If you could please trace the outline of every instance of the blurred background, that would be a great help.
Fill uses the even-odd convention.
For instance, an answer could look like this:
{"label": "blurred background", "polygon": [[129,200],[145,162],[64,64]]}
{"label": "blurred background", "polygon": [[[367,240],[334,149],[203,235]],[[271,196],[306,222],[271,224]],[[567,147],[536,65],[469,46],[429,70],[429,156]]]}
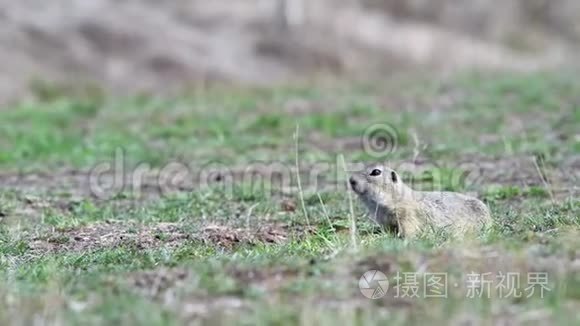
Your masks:
{"label": "blurred background", "polygon": [[574,64],[580,39],[580,2],[573,0],[508,0],[504,1],[466,0],[216,0],[209,1],[190,0],[0,0],[0,101],[4,102],[23,97],[40,83],[49,82],[68,87],[88,86],[122,94],[147,91],[164,92],[214,84],[228,84],[256,86],[333,79],[383,79],[402,73],[417,71],[447,72],[460,69],[536,70]]}
{"label": "blurred background", "polygon": [[[578,77],[580,37],[580,0],[0,0],[0,325],[236,325],[392,325],[558,325],[580,325],[580,81]],[[382,161],[399,172],[402,180],[416,190],[447,190],[476,195],[490,206],[494,223],[475,237],[454,238],[449,230],[426,227],[420,238],[402,240],[383,232],[367,217],[368,209],[347,188],[347,173],[366,163]],[[392,283],[383,300],[370,301],[361,294],[360,277],[370,270],[383,271]],[[445,299],[426,296],[429,273],[445,273]],[[546,297],[541,296],[545,283],[531,277],[549,273]]]}

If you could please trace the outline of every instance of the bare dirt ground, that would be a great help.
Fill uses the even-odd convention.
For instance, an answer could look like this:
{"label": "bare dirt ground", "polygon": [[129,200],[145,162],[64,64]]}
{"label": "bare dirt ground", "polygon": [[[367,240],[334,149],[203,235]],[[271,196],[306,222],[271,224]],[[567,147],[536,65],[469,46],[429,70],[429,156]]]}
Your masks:
{"label": "bare dirt ground", "polygon": [[144,225],[123,221],[107,221],[77,228],[71,228],[55,232],[49,237],[36,237],[30,244],[33,253],[39,255],[58,252],[83,252],[127,246],[134,247],[139,250],[155,248],[160,246],[176,248],[188,241],[199,241],[228,250],[244,245],[254,245],[258,243],[269,244],[279,244],[287,241],[289,237],[300,234],[305,235],[311,231],[307,227],[299,228],[280,223],[264,223],[257,228],[249,229],[211,223],[194,230],[191,226],[187,228],[179,223],[169,223],[165,222],[148,225]]}
{"label": "bare dirt ground", "polygon": [[[134,189],[139,190],[133,198],[113,198],[109,196],[99,198],[101,188],[117,176],[110,174],[100,175],[100,183],[95,186],[91,172],[70,170],[57,172],[33,173],[0,173],[0,182],[4,187],[28,194],[21,199],[28,207],[41,209],[47,205],[63,210],[69,210],[81,199],[105,200],[112,199],[123,201],[145,201],[182,192],[198,190],[203,187],[227,183],[240,183],[249,171],[259,177],[275,177],[277,172],[286,174],[287,170],[249,170],[244,166],[231,166],[221,173],[226,171],[234,177],[226,180],[213,178],[200,183],[200,171],[193,170],[177,179],[159,178],[159,170],[152,170],[135,184],[131,176],[127,176],[122,184],[128,192]],[[566,188],[574,194],[579,191],[577,187],[579,179],[580,157],[576,155],[567,158],[556,165],[547,166],[546,163],[533,156],[505,156],[497,157],[471,154],[460,157],[453,167],[461,168],[461,172],[466,173],[467,181],[472,184],[532,186],[541,186],[548,184],[557,192]],[[435,165],[428,158],[418,156],[414,162],[398,161],[391,162],[392,166],[405,168],[407,172],[412,171],[418,172]],[[57,194],[54,202],[46,198],[41,201],[32,194]],[[341,180],[337,185],[336,181],[329,180],[325,183],[319,184],[320,189],[327,187],[341,187]],[[301,179],[308,180],[308,175],[305,171]],[[309,172],[309,165],[300,168]],[[114,195],[118,188],[109,188]],[[278,189],[279,196],[284,194],[283,189]],[[59,193],[64,195],[59,201]],[[293,177],[296,171],[291,171]],[[221,172],[215,171],[216,176]],[[275,185],[277,180],[272,180]]]}

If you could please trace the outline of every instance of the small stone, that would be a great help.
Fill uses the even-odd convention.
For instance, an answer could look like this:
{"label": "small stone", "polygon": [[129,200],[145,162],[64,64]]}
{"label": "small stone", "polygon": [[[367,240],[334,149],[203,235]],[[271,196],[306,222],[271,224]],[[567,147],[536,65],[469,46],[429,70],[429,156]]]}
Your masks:
{"label": "small stone", "polygon": [[286,212],[293,212],[295,211],[297,206],[295,201],[290,199],[283,199],[281,203],[281,209]]}

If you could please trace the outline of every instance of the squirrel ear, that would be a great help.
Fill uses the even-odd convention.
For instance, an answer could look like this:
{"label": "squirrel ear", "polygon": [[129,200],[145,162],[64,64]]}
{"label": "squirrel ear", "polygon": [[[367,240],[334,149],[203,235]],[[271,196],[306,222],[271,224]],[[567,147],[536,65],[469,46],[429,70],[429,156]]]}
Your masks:
{"label": "squirrel ear", "polygon": [[395,171],[391,171],[391,178],[393,183],[396,183],[398,181],[398,177]]}

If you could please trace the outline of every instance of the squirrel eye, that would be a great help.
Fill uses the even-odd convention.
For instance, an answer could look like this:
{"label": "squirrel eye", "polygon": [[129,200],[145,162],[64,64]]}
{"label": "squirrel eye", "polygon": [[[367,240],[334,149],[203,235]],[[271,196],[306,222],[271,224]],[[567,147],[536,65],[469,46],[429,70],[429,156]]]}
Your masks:
{"label": "squirrel eye", "polygon": [[381,170],[377,169],[373,169],[370,174],[372,176],[377,176],[381,175],[382,171],[381,173]]}

